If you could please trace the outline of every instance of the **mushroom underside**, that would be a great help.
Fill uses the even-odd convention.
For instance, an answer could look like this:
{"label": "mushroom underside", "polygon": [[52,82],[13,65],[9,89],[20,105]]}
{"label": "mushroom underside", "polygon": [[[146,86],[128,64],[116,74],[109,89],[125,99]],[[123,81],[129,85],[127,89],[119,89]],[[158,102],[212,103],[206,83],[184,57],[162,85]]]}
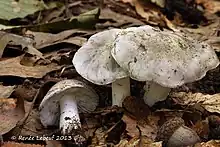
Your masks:
{"label": "mushroom underside", "polygon": [[[65,110],[70,111],[77,113],[79,110],[79,113],[88,113],[95,110],[98,104],[98,96],[89,90],[81,87],[79,88],[71,88],[64,91],[58,94],[55,94],[51,96],[41,103],[40,107],[39,108],[40,112],[40,116],[41,122],[45,127],[54,126],[58,126],[59,124],[61,112]],[[61,108],[64,110],[60,110],[60,104],[61,102],[64,104],[69,101],[70,103],[71,101],[71,107]],[[77,118],[77,114],[71,114],[71,116],[69,117],[76,116]],[[77,105],[77,109],[76,110],[75,105]],[[64,118],[65,118],[65,116],[61,116]],[[63,106],[61,105],[63,107],[65,106],[63,104]],[[71,99],[69,98],[70,96],[71,98]],[[64,98],[63,100],[61,99]],[[76,119],[71,119],[74,120]]]}

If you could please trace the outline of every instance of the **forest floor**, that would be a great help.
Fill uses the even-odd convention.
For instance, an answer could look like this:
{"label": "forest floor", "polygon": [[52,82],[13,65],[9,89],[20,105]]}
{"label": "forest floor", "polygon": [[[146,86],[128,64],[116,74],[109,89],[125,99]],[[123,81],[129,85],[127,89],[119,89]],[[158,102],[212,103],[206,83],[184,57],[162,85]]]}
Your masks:
{"label": "forest floor", "polygon": [[[185,125],[192,129],[199,135],[201,142],[194,145],[197,147],[220,147],[220,70],[219,66],[215,69],[209,71],[203,79],[195,82],[186,84],[180,87],[173,89],[165,101],[159,102],[150,108],[145,104],[142,98],[144,93],[143,88],[146,82],[139,82],[131,79],[131,96],[127,97],[123,103],[123,107],[111,106],[111,85],[96,85],[82,78],[76,71],[72,63],[72,60],[75,53],[87,40],[91,36],[98,32],[113,28],[118,28],[122,29],[130,27],[135,27],[145,25],[150,25],[157,28],[173,31],[179,30],[189,36],[212,45],[218,57],[220,58],[220,0],[167,0],[165,4],[163,0],[84,0],[75,1],[73,0],[65,1],[45,0],[45,4],[56,4],[55,8],[45,9],[19,18],[16,16],[9,20],[0,15],[0,64],[0,134],[3,147],[8,147],[21,146],[25,147],[38,146],[54,147],[77,146],[73,140],[68,141],[60,136],[59,127],[49,128],[43,127],[40,120],[38,108],[42,100],[50,88],[56,83],[65,79],[74,79],[82,81],[94,88],[100,99],[98,107],[94,112],[87,114],[80,114],[83,131],[87,139],[84,146],[95,147],[115,146],[116,147],[134,147],[138,146],[142,147],[162,147],[162,142],[155,140],[158,131],[163,123],[174,117],[180,117],[185,121]],[[18,9],[17,5],[13,10],[22,11],[22,7]],[[49,137],[55,134],[57,138],[52,140]],[[19,1],[12,4],[18,5],[22,1]],[[40,139],[36,137],[45,137]]]}

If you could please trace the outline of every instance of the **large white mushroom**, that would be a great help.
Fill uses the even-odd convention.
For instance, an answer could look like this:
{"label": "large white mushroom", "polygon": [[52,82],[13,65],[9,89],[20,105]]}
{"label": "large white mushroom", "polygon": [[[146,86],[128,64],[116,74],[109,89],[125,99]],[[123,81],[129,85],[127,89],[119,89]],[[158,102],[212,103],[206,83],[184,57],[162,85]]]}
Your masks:
{"label": "large white mushroom", "polygon": [[130,78],[129,78],[127,73],[118,65],[112,57],[111,54],[111,50],[113,46],[117,33],[121,31],[120,29],[110,29],[112,30],[108,30],[95,34],[88,39],[87,43],[86,43],[76,52],[72,61],[74,66],[75,66],[76,71],[84,78],[93,83],[99,85],[104,85],[112,83],[112,105],[116,105],[121,106],[122,102],[125,97],[130,95]]}
{"label": "large white mushroom", "polygon": [[159,101],[165,100],[171,88],[183,85],[185,83],[196,81],[204,77],[207,71],[216,68],[219,64],[219,60],[217,56],[211,46],[203,42],[197,41],[182,34],[169,31],[162,31],[158,29],[148,26],[143,26],[141,27],[134,27],[126,29],[118,33],[114,46],[111,52],[113,57],[116,61],[123,69],[128,71],[131,78],[140,81],[146,81],[151,84],[148,90],[145,94],[144,99],[146,103],[150,106]]}
{"label": "large white mushroom", "polygon": [[98,104],[99,98],[97,94],[93,91],[93,89],[84,83],[76,80],[64,80],[55,84],[47,93],[39,106],[40,116],[41,123],[46,127],[53,126],[57,126],[59,125],[61,132],[61,134],[65,135],[69,135],[76,130],[80,130],[81,128],[79,113],[89,113],[95,110]]}

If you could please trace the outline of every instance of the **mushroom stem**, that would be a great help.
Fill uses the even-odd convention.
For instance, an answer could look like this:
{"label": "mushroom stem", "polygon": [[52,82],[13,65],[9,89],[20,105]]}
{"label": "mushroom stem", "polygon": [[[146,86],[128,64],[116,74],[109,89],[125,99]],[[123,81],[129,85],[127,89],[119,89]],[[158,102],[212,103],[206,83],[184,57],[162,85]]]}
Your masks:
{"label": "mushroom stem", "polygon": [[78,111],[77,104],[76,100],[74,99],[72,95],[64,95],[60,100],[60,128],[62,135],[66,135],[72,132],[73,129],[75,129],[75,130],[81,127],[80,119]]}
{"label": "mushroom stem", "polygon": [[120,79],[119,79],[112,83],[112,105],[116,105],[121,107],[122,105],[123,100],[128,96],[130,95],[130,78],[128,77]]}
{"label": "mushroom stem", "polygon": [[146,82],[146,84],[144,98],[145,103],[150,106],[153,106],[156,102],[165,100],[167,97],[171,89],[167,87],[164,87],[154,82],[152,82],[149,86],[148,84],[150,83]]}

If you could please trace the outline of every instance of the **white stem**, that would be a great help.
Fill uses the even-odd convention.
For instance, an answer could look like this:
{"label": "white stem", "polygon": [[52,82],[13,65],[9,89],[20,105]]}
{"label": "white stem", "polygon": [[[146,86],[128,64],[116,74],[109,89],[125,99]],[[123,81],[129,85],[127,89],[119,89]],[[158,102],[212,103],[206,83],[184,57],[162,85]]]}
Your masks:
{"label": "white stem", "polygon": [[120,79],[119,79],[112,83],[112,105],[116,105],[121,107],[122,105],[123,100],[128,96],[130,96],[130,78],[128,77]]}
{"label": "white stem", "polygon": [[[164,87],[156,83],[152,82],[150,85],[146,85],[145,89],[144,100],[147,105],[152,106],[156,103],[156,102],[165,100],[167,97],[171,89],[167,87]],[[148,82],[145,84],[149,84]]]}
{"label": "white stem", "polygon": [[77,102],[76,101],[72,95],[64,95],[60,100],[60,128],[62,135],[66,135],[70,133],[73,129],[77,129],[81,127],[80,119],[77,106]]}

